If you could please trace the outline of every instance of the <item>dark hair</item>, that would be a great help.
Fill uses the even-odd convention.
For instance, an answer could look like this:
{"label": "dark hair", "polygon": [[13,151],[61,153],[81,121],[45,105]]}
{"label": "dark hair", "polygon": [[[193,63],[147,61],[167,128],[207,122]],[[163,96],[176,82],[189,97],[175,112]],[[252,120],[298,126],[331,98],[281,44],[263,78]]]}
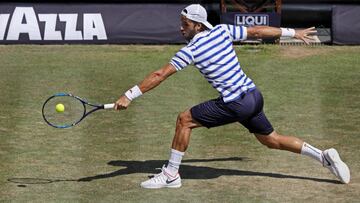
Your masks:
{"label": "dark hair", "polygon": [[208,29],[205,25],[199,22],[194,21],[190,19],[189,19],[192,23],[196,24],[200,24],[201,26],[200,32],[201,31],[203,31]]}

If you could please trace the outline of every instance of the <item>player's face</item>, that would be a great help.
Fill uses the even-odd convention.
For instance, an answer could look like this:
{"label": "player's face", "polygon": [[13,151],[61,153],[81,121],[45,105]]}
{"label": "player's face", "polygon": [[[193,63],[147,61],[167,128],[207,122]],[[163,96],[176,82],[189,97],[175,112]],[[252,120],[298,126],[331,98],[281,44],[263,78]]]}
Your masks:
{"label": "player's face", "polygon": [[190,41],[198,32],[199,28],[199,24],[197,24],[188,19],[184,16],[181,16],[181,27],[180,29],[182,34],[187,41]]}

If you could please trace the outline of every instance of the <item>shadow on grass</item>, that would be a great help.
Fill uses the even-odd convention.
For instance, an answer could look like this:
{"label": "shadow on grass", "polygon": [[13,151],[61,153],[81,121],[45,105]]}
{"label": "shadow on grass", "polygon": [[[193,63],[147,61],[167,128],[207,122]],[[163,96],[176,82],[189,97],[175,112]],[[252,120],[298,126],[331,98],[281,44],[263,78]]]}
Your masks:
{"label": "shadow on grass", "polygon": [[[195,159],[183,160],[180,169],[181,179],[212,179],[217,178],[221,176],[258,176],[276,178],[299,179],[316,181],[317,182],[323,182],[337,184],[341,184],[341,182],[336,180],[324,179],[307,177],[288,175],[276,173],[270,173],[250,171],[229,169],[225,169],[202,166],[198,166],[188,165],[185,163],[195,163],[229,161],[248,161],[251,159],[244,157],[232,157],[228,158],[208,159]],[[109,178],[117,176],[138,173],[148,173],[155,174],[160,172],[160,168],[163,164],[167,163],[167,160],[156,160],[136,161],[132,161],[119,160],[115,161],[111,161],[107,164],[114,166],[120,166],[125,168],[109,173],[105,174],[101,174],[94,176],[82,178],[77,181],[91,181],[99,179]]]}
{"label": "shadow on grass", "polygon": [[[298,179],[329,183],[336,184],[341,184],[341,182],[336,180],[325,179],[288,175],[282,174],[240,170],[216,168],[204,166],[199,166],[189,165],[186,163],[222,162],[220,161],[250,161],[250,159],[245,157],[232,157],[228,158],[204,159],[195,159],[183,160],[180,169],[181,179],[212,179],[217,178],[221,176],[255,176],[275,178],[288,179]],[[85,177],[77,179],[54,179],[32,178],[12,178],[8,179],[9,182],[25,184],[46,184],[50,183],[67,181],[80,182],[87,182],[101,179],[105,179],[123,175],[133,174],[138,173],[155,174],[160,172],[160,168],[163,164],[167,163],[167,160],[155,160],[137,161],[119,160],[107,162],[109,163],[107,165],[125,167],[116,171],[104,174],[100,174],[93,176]]]}

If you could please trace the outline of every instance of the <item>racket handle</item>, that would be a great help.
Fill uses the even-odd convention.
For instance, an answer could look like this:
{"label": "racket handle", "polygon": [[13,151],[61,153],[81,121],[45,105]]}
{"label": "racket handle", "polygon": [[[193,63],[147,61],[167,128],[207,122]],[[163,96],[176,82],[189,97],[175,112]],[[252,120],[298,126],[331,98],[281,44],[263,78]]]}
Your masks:
{"label": "racket handle", "polygon": [[104,109],[113,109],[115,105],[114,103],[110,104],[104,104]]}

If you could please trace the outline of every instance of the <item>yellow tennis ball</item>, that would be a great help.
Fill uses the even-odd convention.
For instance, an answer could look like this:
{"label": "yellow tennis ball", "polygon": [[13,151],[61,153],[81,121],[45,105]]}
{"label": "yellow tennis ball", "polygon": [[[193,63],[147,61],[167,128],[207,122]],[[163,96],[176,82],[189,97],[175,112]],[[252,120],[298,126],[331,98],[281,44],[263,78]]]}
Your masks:
{"label": "yellow tennis ball", "polygon": [[65,108],[66,107],[62,104],[60,103],[56,105],[56,111],[60,113],[63,112],[64,112]]}

